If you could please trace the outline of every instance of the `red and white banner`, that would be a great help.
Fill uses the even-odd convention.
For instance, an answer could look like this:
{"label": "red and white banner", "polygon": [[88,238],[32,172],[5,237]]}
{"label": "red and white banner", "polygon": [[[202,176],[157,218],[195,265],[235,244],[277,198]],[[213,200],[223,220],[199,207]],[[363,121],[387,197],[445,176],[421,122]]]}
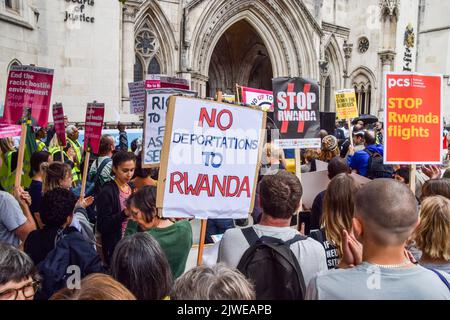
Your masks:
{"label": "red and white banner", "polygon": [[12,66],[8,78],[3,118],[1,121],[8,124],[18,124],[23,114],[24,107],[30,107],[32,124],[34,126],[46,127],[48,123],[49,110],[52,92],[53,76],[54,70],[32,66]]}
{"label": "red and white banner", "polygon": [[190,88],[188,80],[160,75],[148,75],[146,81],[146,88],[147,90],[152,89],[160,89],[162,88],[173,89],[190,90]]}
{"label": "red and white banner", "polygon": [[385,77],[385,143],[384,162],[390,164],[440,164],[442,157],[442,145],[443,123],[442,111],[443,107],[443,83],[441,75],[428,75],[412,73],[387,73]]}
{"label": "red and white banner", "polygon": [[64,114],[63,107],[61,103],[58,103],[53,105],[53,115],[55,131],[61,145],[62,146],[66,146],[67,142],[66,141],[66,136],[64,118]]}
{"label": "red and white banner", "polygon": [[105,105],[101,103],[91,103],[87,106],[85,126],[84,148],[86,151],[89,144],[91,147],[91,152],[98,155],[100,141],[101,137],[104,118]]}
{"label": "red and white banner", "polygon": [[265,90],[251,88],[242,86],[242,102],[246,105],[255,106],[259,106],[265,111],[270,112],[274,112],[273,97],[273,92]]}
{"label": "red and white banner", "polygon": [[0,123],[0,138],[16,137],[21,135],[21,125],[12,125],[4,124]]}

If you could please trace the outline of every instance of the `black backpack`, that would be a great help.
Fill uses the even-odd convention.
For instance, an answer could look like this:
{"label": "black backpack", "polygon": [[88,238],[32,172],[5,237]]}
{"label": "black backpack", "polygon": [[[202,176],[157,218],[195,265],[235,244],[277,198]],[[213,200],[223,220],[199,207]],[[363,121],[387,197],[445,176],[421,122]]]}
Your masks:
{"label": "black backpack", "polygon": [[[89,221],[94,224],[96,223],[97,212],[96,207],[96,196],[100,193],[102,186],[100,179],[101,173],[108,163],[112,162],[112,158],[106,158],[101,162],[99,167],[98,159],[95,160],[97,167],[96,174],[87,176],[85,195],[86,197],[93,196],[94,200],[93,204],[86,209]],[[81,185],[71,190],[79,198],[81,191]]]}
{"label": "black backpack", "polygon": [[259,238],[254,229],[250,227],[251,228],[241,229],[250,246],[245,252],[236,268],[243,274],[255,285],[256,297],[257,300],[304,300],[306,289],[304,278],[300,266],[296,257],[289,247],[294,243],[307,239],[305,236],[297,235],[292,239],[285,242],[280,239],[269,237],[263,237]]}
{"label": "black backpack", "polygon": [[367,149],[363,150],[369,154],[369,159],[366,177],[373,180],[375,179],[386,178],[392,178],[394,171],[393,167],[390,165],[385,165],[384,162],[383,157],[380,153],[376,152],[372,152]]}

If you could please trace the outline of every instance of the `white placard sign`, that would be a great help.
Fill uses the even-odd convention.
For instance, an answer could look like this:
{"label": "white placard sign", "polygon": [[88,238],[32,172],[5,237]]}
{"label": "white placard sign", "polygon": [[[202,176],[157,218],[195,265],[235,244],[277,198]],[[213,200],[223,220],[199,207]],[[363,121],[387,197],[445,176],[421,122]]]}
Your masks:
{"label": "white placard sign", "polygon": [[133,114],[143,114],[145,109],[145,101],[146,95],[145,88],[146,84],[145,81],[138,81],[140,82],[129,83],[129,87],[130,107],[130,113]]}
{"label": "white placard sign", "polygon": [[146,110],[144,116],[144,132],[142,164],[143,168],[155,167],[159,165],[160,161],[166,123],[166,115],[169,98],[175,94],[183,94],[193,96],[197,95],[195,92],[176,89],[155,89],[146,91]]}
{"label": "white placard sign", "polygon": [[210,101],[180,97],[171,97],[167,121],[167,128],[161,162],[160,179],[158,183],[158,207],[162,207],[163,217],[193,217],[201,219],[212,218],[230,218],[235,219],[246,218],[253,208],[254,196],[260,159],[264,140],[264,132],[266,117],[264,112],[245,107],[231,106],[226,104]]}

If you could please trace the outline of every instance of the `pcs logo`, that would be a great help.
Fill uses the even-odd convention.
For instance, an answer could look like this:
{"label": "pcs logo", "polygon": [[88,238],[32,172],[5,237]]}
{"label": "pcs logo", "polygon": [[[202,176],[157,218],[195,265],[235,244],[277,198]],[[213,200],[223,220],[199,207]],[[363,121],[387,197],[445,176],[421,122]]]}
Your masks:
{"label": "pcs logo", "polygon": [[411,79],[403,79],[399,78],[397,79],[391,78],[389,79],[388,80],[388,86],[389,88],[398,87],[410,87],[411,85]]}

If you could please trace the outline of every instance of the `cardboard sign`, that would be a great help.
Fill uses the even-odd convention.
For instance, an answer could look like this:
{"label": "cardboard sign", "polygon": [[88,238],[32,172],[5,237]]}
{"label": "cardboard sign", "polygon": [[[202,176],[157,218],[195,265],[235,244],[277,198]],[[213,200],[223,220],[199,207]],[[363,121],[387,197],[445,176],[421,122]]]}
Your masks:
{"label": "cardboard sign", "polygon": [[88,145],[92,146],[91,147],[91,153],[98,154],[100,142],[102,131],[104,116],[104,111],[105,105],[101,103],[88,103],[86,114],[85,129],[84,150],[87,150]]}
{"label": "cardboard sign", "polygon": [[0,123],[0,138],[17,137],[21,135],[21,125],[12,125],[4,124]]}
{"label": "cardboard sign", "polygon": [[236,98],[235,95],[223,94],[222,97],[222,101],[225,102],[234,104],[236,102]]}
{"label": "cardboard sign", "polygon": [[144,135],[142,155],[143,162],[142,164],[143,168],[151,168],[159,166],[160,162],[166,124],[166,116],[169,99],[173,94],[182,94],[192,96],[196,96],[196,92],[173,89],[155,89],[155,90],[146,90],[146,107],[144,115]]}
{"label": "cardboard sign", "polygon": [[359,116],[355,90],[353,89],[346,89],[335,92],[336,108],[336,115],[339,120],[345,120],[357,118]]}
{"label": "cardboard sign", "polygon": [[385,138],[384,162],[388,164],[440,164],[442,157],[442,143],[443,123],[442,119],[443,91],[442,75],[427,75],[412,73],[388,73],[385,77],[385,116],[386,122],[384,134]]}
{"label": "cardboard sign", "polygon": [[256,106],[261,107],[264,111],[269,112],[274,112],[273,99],[273,92],[265,90],[256,89],[247,87],[242,87],[242,102],[247,105]]}
{"label": "cardboard sign", "polygon": [[190,90],[190,88],[188,80],[179,78],[170,77],[162,75],[148,75],[146,79],[146,88],[147,90],[152,89],[157,89],[164,88],[171,89],[169,88],[184,90]]}
{"label": "cardboard sign", "polygon": [[130,113],[133,114],[140,114],[144,113],[145,107],[145,101],[146,95],[145,88],[146,84],[145,81],[138,81],[140,82],[129,83],[129,87],[130,107]]}
{"label": "cardboard sign", "polygon": [[64,114],[63,107],[61,103],[58,103],[53,105],[53,113],[54,125],[56,133],[57,136],[60,142],[61,146],[66,146],[67,142],[66,141],[66,136],[64,118]]}
{"label": "cardboard sign", "polygon": [[[315,197],[321,192],[327,189],[328,185],[330,181],[328,177],[328,171],[319,171],[315,172],[307,173],[302,174],[302,178],[303,194],[302,200],[303,208],[307,210],[311,210]],[[371,182],[371,180],[367,178],[354,173],[350,174],[354,179],[357,186],[359,187],[367,183]]]}
{"label": "cardboard sign", "polygon": [[321,148],[321,141],[319,137],[320,127],[319,96],[320,97],[318,84],[302,78],[275,78],[273,84],[275,101],[274,108],[274,121],[277,127],[280,128],[280,139],[275,139],[274,143],[280,147],[297,149],[304,148]]}
{"label": "cardboard sign", "polygon": [[256,187],[264,140],[264,132],[266,117],[264,112],[245,107],[232,106],[218,102],[180,97],[171,97],[167,117],[167,125],[164,142],[158,186],[157,206],[162,207],[163,217],[194,217],[202,219],[211,218],[230,218],[235,219],[246,218],[253,208]]}
{"label": "cardboard sign", "polygon": [[24,107],[31,107],[31,120],[33,126],[47,127],[52,90],[53,78],[53,70],[49,69],[32,66],[12,66],[8,78],[4,111],[2,122],[9,124],[18,124],[23,114]]}

